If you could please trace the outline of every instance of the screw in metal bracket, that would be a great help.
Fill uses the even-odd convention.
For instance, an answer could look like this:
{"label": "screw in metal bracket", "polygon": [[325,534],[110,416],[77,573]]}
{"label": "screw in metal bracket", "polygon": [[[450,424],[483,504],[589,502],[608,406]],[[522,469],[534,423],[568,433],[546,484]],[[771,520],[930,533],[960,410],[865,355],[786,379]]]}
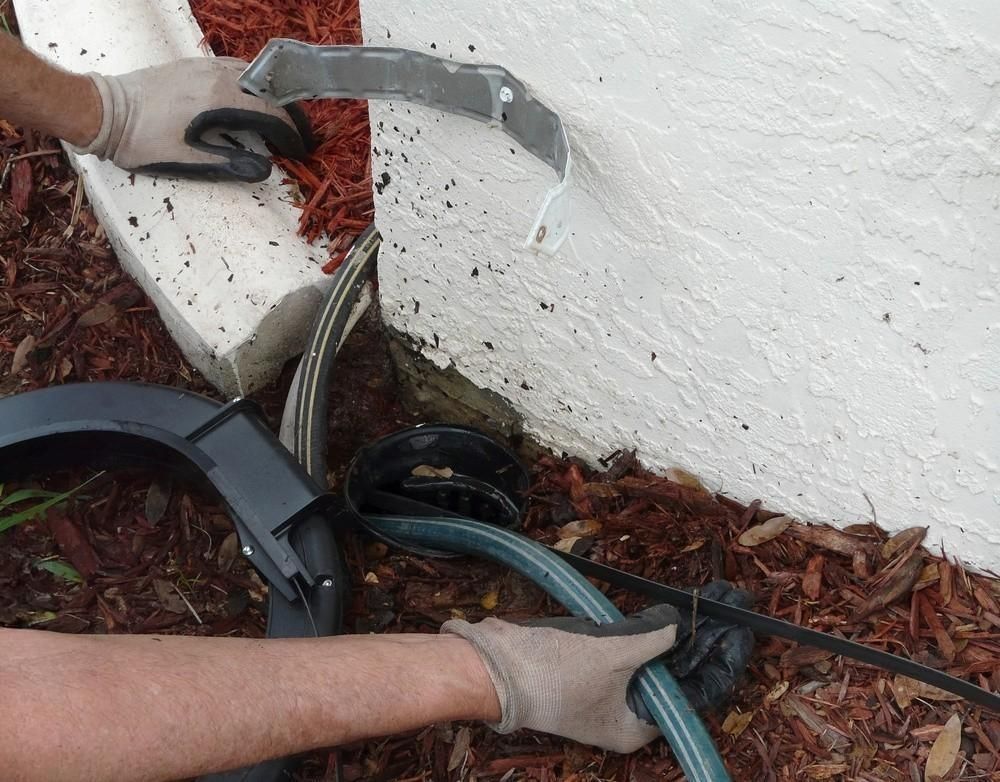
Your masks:
{"label": "screw in metal bracket", "polygon": [[249,557],[254,554],[254,549],[251,545],[246,545],[242,547],[242,552],[244,556]]}
{"label": "screw in metal bracket", "polygon": [[502,102],[507,103],[511,103],[513,100],[513,93],[510,88],[506,86],[502,86],[499,91],[499,97]]}

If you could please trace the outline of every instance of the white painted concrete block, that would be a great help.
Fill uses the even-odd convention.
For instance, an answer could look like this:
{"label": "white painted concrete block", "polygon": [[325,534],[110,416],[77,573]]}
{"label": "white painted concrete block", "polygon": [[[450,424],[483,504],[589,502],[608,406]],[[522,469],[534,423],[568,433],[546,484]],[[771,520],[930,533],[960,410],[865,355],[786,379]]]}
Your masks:
{"label": "white painted concrete block", "polygon": [[[152,298],[167,327],[189,360],[216,386],[228,395],[247,394],[275,377],[285,361],[299,351],[328,277],[321,272],[326,250],[309,246],[295,234],[298,214],[276,168],[268,181],[255,185],[232,183],[204,183],[131,175],[91,156],[73,157],[85,180],[87,192],[122,264]],[[95,3],[76,0],[16,0],[15,7],[25,43],[42,55],[71,70],[117,73],[206,53],[200,46],[202,34],[185,0],[104,0]]]}
{"label": "white painted concrete block", "polygon": [[383,310],[392,325],[423,341],[427,356],[510,398],[541,441],[593,459],[615,446],[633,446],[651,467],[684,466],[744,502],[762,496],[771,506],[810,520],[849,523],[870,520],[869,496],[886,528],[930,524],[929,541],[979,567],[1000,567],[1000,5],[994,2],[777,2],[446,0],[421,6],[390,0],[361,0],[367,44],[411,47],[458,60],[501,63],[518,76],[567,123],[575,164],[574,235],[556,258],[534,257],[519,245],[553,173],[502,136],[470,121],[403,104],[372,104],[375,181],[387,181],[375,203],[385,239],[379,268]]}

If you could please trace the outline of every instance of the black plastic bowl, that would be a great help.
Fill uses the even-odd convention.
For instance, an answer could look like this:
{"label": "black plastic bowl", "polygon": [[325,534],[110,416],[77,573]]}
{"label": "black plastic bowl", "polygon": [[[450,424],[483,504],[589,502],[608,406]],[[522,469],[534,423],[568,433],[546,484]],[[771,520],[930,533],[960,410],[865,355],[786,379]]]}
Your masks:
{"label": "black plastic bowl", "polygon": [[[345,486],[346,503],[356,515],[377,514],[415,516],[440,516],[468,518],[509,528],[518,528],[526,504],[529,475],[513,452],[478,430],[463,426],[433,424],[409,428],[387,436],[361,449],[351,464]],[[442,551],[405,546],[410,551],[429,556],[456,556]],[[378,535],[388,542],[398,546],[398,542]]]}

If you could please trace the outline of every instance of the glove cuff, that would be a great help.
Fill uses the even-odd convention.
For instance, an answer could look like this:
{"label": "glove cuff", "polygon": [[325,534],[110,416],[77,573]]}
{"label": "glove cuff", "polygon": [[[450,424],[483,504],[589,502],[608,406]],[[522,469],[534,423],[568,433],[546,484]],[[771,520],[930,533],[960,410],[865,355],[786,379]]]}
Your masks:
{"label": "glove cuff", "polygon": [[475,625],[463,620],[449,620],[441,626],[440,633],[457,635],[468,641],[478,652],[486,668],[497,694],[501,709],[501,720],[496,723],[487,723],[488,727],[501,734],[511,733],[525,726],[519,699],[513,696],[515,689],[509,679],[511,675],[510,656],[512,650],[508,651],[503,634],[490,632],[483,626],[490,623],[488,619]]}
{"label": "glove cuff", "polygon": [[88,145],[81,147],[70,145],[71,150],[80,155],[92,154],[103,160],[113,159],[123,136],[128,115],[127,98],[124,88],[119,80],[113,76],[106,76],[93,72],[85,74],[92,82],[100,94],[102,105],[102,116],[101,125],[97,135]]}

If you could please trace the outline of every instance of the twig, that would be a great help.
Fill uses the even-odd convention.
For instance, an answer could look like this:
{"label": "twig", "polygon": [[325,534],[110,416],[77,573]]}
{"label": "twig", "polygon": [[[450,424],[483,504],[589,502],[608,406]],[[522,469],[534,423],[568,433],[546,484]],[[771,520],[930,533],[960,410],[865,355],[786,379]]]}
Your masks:
{"label": "twig", "polygon": [[75,227],[79,219],[83,198],[84,191],[83,174],[78,174],[73,201],[71,216],[68,224],[63,233],[64,238],[68,239],[72,237]]}
{"label": "twig", "polygon": [[202,620],[193,606],[178,587],[176,584],[172,584],[173,587],[182,600],[189,609],[199,625],[203,624]]}
{"label": "twig", "polygon": [[57,147],[56,149],[38,150],[13,156],[7,160],[7,164],[9,165],[20,160],[37,157],[54,154],[59,154],[63,151]]}
{"label": "twig", "polygon": [[872,524],[877,526],[877,515],[875,507],[873,503],[866,492],[862,492],[863,496],[866,500],[869,505],[872,513]]}

